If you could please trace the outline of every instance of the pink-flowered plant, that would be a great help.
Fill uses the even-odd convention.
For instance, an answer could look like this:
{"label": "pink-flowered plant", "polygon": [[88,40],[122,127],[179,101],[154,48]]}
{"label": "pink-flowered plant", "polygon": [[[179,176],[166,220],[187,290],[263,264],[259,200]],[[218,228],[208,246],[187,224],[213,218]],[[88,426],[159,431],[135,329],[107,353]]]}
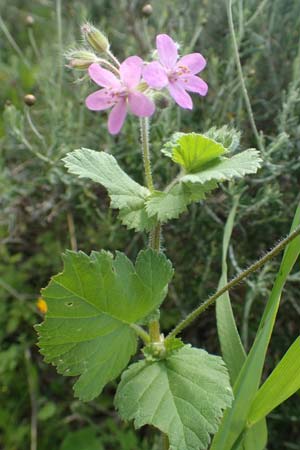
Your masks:
{"label": "pink-flowered plant", "polygon": [[194,92],[204,96],[207,94],[208,86],[202,79],[195,75],[203,70],[206,64],[205,58],[199,53],[194,53],[183,56],[178,61],[178,51],[176,43],[166,34],[157,35],[156,42],[157,50],[159,58],[159,62],[157,61],[149,63],[143,70],[143,77],[149,86],[155,89],[160,89],[167,87],[170,94],[179,106],[186,109],[192,109],[193,105],[191,97],[186,91]]}
{"label": "pink-flowered plant", "polygon": [[94,82],[103,88],[89,95],[86,99],[86,105],[90,110],[99,111],[113,108],[109,115],[108,124],[108,129],[111,134],[118,134],[122,127],[128,110],[133,114],[139,117],[150,117],[154,112],[155,106],[151,99],[137,89],[141,79],[143,60],[137,56],[130,56],[119,67],[120,78],[118,78],[111,72],[101,67],[96,62],[90,65],[88,71],[91,78]]}

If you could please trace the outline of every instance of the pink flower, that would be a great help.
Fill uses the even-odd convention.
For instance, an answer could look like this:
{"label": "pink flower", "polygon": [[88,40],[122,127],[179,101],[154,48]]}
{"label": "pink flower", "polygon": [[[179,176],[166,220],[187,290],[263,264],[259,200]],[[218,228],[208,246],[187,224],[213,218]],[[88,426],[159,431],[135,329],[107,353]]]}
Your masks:
{"label": "pink flower", "polygon": [[120,80],[111,72],[94,63],[90,65],[88,71],[91,78],[94,82],[103,88],[89,95],[86,99],[86,105],[90,110],[99,111],[108,109],[112,107],[112,110],[109,115],[108,124],[108,129],[111,134],[118,134],[122,127],[127,113],[127,106],[131,113],[140,117],[147,117],[153,115],[155,108],[154,103],[144,94],[138,91],[137,87],[140,81],[143,62],[138,56],[130,56],[120,66]]}
{"label": "pink flower", "polygon": [[149,63],[143,70],[143,77],[149,86],[155,89],[160,89],[166,87],[171,95],[179,106],[186,109],[192,109],[193,105],[191,97],[186,91],[194,92],[204,96],[207,94],[208,87],[204,80],[194,75],[203,70],[206,65],[206,61],[200,53],[194,53],[184,56],[178,60],[178,53],[176,43],[166,34],[157,35],[156,44],[159,58],[159,62],[157,61]]}

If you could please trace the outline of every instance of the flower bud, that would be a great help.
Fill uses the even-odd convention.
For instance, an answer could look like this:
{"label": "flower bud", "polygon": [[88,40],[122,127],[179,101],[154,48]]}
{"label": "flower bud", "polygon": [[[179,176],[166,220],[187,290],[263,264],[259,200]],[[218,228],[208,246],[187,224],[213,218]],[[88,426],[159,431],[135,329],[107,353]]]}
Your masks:
{"label": "flower bud", "polygon": [[152,14],[153,10],[152,5],[150,4],[145,4],[142,9],[142,12],[145,17],[149,17]]}
{"label": "flower bud", "polygon": [[25,94],[23,101],[24,99],[24,103],[28,106],[32,106],[34,105],[36,101],[36,97],[32,94],[27,94],[26,96]]}
{"label": "flower bud", "polygon": [[66,53],[66,57],[69,62],[69,66],[70,68],[79,69],[86,69],[93,63],[97,62],[98,60],[97,56],[93,53],[84,49],[80,49],[78,50],[72,50]]}
{"label": "flower bud", "polygon": [[170,103],[170,102],[167,96],[159,92],[155,93],[153,100],[154,99],[155,106],[159,109],[164,109],[168,107]]}
{"label": "flower bud", "polygon": [[145,92],[148,88],[149,87],[147,83],[144,81],[143,81],[139,83],[137,87],[137,90],[141,92]]}
{"label": "flower bud", "polygon": [[35,21],[34,17],[30,15],[27,15],[25,19],[25,22],[28,27],[32,27],[34,25]]}
{"label": "flower bud", "polygon": [[110,45],[108,40],[104,34],[99,30],[90,24],[89,23],[85,23],[81,28],[82,33],[84,37],[89,44],[95,51],[100,52],[107,52],[109,49]]}

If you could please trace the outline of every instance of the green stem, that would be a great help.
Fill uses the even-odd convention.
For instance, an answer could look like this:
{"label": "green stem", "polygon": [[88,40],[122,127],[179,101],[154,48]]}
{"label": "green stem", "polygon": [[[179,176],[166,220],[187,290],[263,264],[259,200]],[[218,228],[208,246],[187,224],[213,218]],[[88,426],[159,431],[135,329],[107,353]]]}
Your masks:
{"label": "green stem", "polygon": [[31,420],[30,433],[31,437],[30,444],[30,450],[37,450],[37,424],[38,426],[37,418],[38,408],[36,395],[37,393],[36,385],[36,381],[34,377],[32,377],[31,368],[32,363],[31,358],[30,350],[26,348],[25,353],[25,363],[27,375],[27,379],[30,399],[31,411]]}
{"label": "green stem", "polygon": [[152,229],[150,233],[149,246],[155,250],[160,251],[161,232],[161,224],[158,222],[156,226]]}
{"label": "green stem", "polygon": [[1,14],[0,16],[0,28],[4,34],[10,44],[19,56],[23,62],[27,67],[30,67],[30,65],[26,58],[25,57],[22,51],[10,33],[4,21],[3,20]]}
{"label": "green stem", "polygon": [[153,342],[160,342],[160,325],[158,320],[154,320],[149,323],[149,327],[150,341]]}
{"label": "green stem", "polygon": [[116,66],[117,67],[119,68],[120,66],[120,62],[118,60],[109,49],[108,51],[107,49],[106,54],[109,56]]}
{"label": "green stem", "polygon": [[210,297],[197,308],[193,311],[180,323],[170,332],[166,339],[170,339],[180,333],[194,321],[200,315],[220,297],[226,292],[241,282],[245,278],[263,266],[266,262],[270,260],[281,252],[285,247],[289,243],[298,236],[300,235],[300,227],[298,227],[288,236],[284,239],[278,244],[269,252],[264,256],[228,283],[222,288]]}
{"label": "green stem", "polygon": [[58,93],[60,99],[61,97],[62,88],[63,70],[63,65],[61,59],[63,54],[62,33],[62,15],[61,0],[56,0],[56,9],[57,31],[57,38],[59,54],[58,78]]}
{"label": "green stem", "polygon": [[28,31],[28,35],[29,41],[31,45],[34,52],[35,56],[37,60],[40,60],[40,55],[34,35],[32,28],[29,28]]}
{"label": "green stem", "polygon": [[[150,154],[149,133],[149,122],[148,118],[140,118],[142,150],[144,169],[146,184],[150,192],[154,192],[154,188],[152,174]],[[150,247],[157,251],[161,250],[160,249],[161,227],[160,223],[157,223],[154,228],[150,231],[149,244]],[[160,341],[160,325],[158,320],[154,320],[149,323],[149,330],[150,338],[151,342],[156,342]]]}
{"label": "green stem", "polygon": [[169,445],[169,440],[167,435],[165,434],[163,434],[162,437],[162,446],[163,450],[169,450],[170,446]]}
{"label": "green stem", "polygon": [[131,324],[130,326],[143,341],[145,344],[146,346],[150,341],[150,337],[149,335],[143,328],[136,324]]}
{"label": "green stem", "polygon": [[234,51],[234,55],[236,62],[238,73],[239,79],[242,87],[242,91],[244,98],[251,126],[256,139],[259,150],[262,152],[264,151],[264,148],[261,137],[258,132],[255,121],[249,97],[244,78],[240,59],[238,46],[235,32],[234,27],[232,13],[232,0],[228,0],[227,5],[227,12],[230,32],[233,44]]}
{"label": "green stem", "polygon": [[148,118],[141,118],[140,121],[141,129],[141,133],[142,151],[144,168],[146,185],[147,185],[148,189],[152,192],[154,191],[154,187],[153,183],[151,165],[150,155],[149,134],[149,122]]}

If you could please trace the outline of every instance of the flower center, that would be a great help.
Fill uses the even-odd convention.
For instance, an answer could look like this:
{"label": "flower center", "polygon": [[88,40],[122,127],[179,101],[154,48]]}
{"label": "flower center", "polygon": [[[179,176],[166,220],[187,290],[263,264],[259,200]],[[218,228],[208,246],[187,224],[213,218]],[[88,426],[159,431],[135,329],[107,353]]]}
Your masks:
{"label": "flower center", "polygon": [[111,88],[113,87],[108,88],[108,92],[110,99],[109,103],[112,105],[116,104],[121,98],[127,98],[128,96],[129,91],[127,87],[125,86],[123,86],[119,88]]}
{"label": "flower center", "polygon": [[176,82],[182,76],[190,73],[190,69],[186,66],[182,65],[178,65],[173,69],[169,70],[167,73],[168,78],[170,82]]}

